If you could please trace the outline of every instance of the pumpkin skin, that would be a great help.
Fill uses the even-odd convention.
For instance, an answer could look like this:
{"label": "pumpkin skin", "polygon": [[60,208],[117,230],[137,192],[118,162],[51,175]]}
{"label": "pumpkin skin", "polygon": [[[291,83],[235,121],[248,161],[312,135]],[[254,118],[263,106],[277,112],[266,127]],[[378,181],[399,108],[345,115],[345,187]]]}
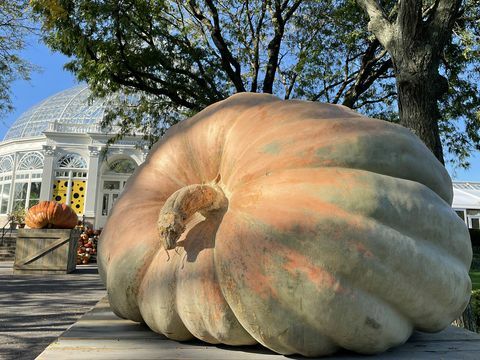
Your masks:
{"label": "pumpkin skin", "polygon": [[33,229],[49,228],[68,229],[76,228],[75,227],[78,221],[78,216],[72,208],[65,204],[61,204],[54,201],[42,201],[31,207],[28,211],[25,218],[25,222],[27,226]]}
{"label": "pumpkin skin", "polygon": [[[460,315],[468,302],[471,286],[468,272],[472,255],[468,232],[464,223],[451,209],[452,185],[446,170],[416,136],[403,127],[383,121],[366,118],[343,106],[296,101],[283,101],[271,95],[243,93],[210,106],[195,116],[172,127],[164,138],[154,146],[146,161],[128,181],[125,191],[117,201],[101,235],[98,254],[99,272],[106,286],[113,311],[123,318],[144,322],[153,330],[175,340],[187,340],[195,337],[213,344],[247,345],[258,342],[278,353],[317,356],[330,354],[341,348],[367,354],[381,352],[406,341],[414,329],[431,332],[439,331]],[[176,223],[189,216],[183,227]]]}

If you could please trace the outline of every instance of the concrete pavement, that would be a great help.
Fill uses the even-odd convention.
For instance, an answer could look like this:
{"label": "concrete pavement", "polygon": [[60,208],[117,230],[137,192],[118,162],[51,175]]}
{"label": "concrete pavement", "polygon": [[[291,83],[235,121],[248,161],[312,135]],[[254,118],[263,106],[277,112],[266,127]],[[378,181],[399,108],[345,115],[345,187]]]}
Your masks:
{"label": "concrete pavement", "polygon": [[0,262],[0,359],[11,360],[24,360],[35,359],[45,348],[107,294],[101,282],[95,265],[78,266],[74,273],[62,275],[12,275],[13,262]]}

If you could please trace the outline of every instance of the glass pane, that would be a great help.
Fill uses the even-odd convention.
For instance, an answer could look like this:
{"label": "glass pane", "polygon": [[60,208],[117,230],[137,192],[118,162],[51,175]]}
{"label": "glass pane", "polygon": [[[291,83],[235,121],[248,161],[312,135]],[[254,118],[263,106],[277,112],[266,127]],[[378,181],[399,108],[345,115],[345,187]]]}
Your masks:
{"label": "glass pane", "polygon": [[480,219],[476,218],[472,218],[471,220],[472,228],[475,229],[480,229]]}
{"label": "glass pane", "polygon": [[136,165],[134,161],[130,159],[121,159],[119,160],[113,161],[112,163],[108,164],[109,166],[109,170],[116,173],[129,174],[133,173],[136,169]]}
{"label": "glass pane", "polygon": [[478,209],[468,209],[466,210],[467,214],[467,215],[480,216],[480,210]]}
{"label": "glass pane", "polygon": [[109,198],[108,200],[109,195],[108,194],[104,194],[103,196],[102,207],[102,214],[103,216],[107,216],[108,214],[108,208]]}
{"label": "glass pane", "polygon": [[[40,182],[33,182],[31,183],[30,196],[30,200],[35,200],[39,199],[40,196],[41,184]],[[32,205],[30,204],[29,204],[30,206]]]}
{"label": "glass pane", "polygon": [[10,194],[10,190],[11,184],[4,184],[3,187],[1,195],[1,204],[0,213],[4,214],[7,213],[9,198]]}
{"label": "glass pane", "polygon": [[113,206],[119,195],[120,194],[112,194],[112,208]]}
{"label": "glass pane", "polygon": [[464,215],[464,211],[460,210],[457,210],[455,211],[458,216],[463,220],[465,220]]}
{"label": "glass pane", "polygon": [[15,210],[16,210],[20,209],[25,208],[25,200],[14,200],[14,201],[12,209]]}
{"label": "glass pane", "polygon": [[104,181],[104,185],[103,188],[107,190],[116,190],[120,189],[120,182],[118,181]]}
{"label": "glass pane", "polygon": [[28,183],[17,183],[15,184],[14,193],[14,203],[13,210],[25,207],[25,203],[27,192],[28,187]]}
{"label": "glass pane", "polygon": [[33,199],[32,201],[32,198],[29,202],[29,205],[28,205],[30,209],[31,207],[38,204],[39,203],[39,199]]}

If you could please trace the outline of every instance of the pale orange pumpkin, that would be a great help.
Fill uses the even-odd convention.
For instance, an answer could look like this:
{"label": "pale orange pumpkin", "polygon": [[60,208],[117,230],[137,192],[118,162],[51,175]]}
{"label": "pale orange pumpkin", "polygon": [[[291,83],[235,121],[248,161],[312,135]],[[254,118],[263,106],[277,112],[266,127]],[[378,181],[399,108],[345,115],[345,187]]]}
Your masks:
{"label": "pale orange pumpkin", "polygon": [[31,207],[28,211],[25,218],[25,222],[27,226],[33,229],[49,228],[68,229],[74,228],[77,224],[78,220],[78,216],[72,208],[65,204],[61,204],[54,201],[42,201]]}
{"label": "pale orange pumpkin", "polygon": [[451,209],[452,187],[448,173],[421,141],[408,130],[392,123],[366,118],[345,107],[298,101],[283,101],[266,94],[239,94],[209,107],[192,118],[175,125],[152,150],[146,161],[130,179],[123,194],[117,201],[101,236],[99,247],[99,271],[106,285],[112,310],[121,317],[146,322],[151,329],[178,341],[196,337],[207,342],[240,345],[258,342],[281,354],[326,355],[341,347],[363,353],[380,352],[406,341],[414,329],[439,332],[460,314],[468,302],[471,286],[468,270],[472,256],[468,233],[464,223]]}

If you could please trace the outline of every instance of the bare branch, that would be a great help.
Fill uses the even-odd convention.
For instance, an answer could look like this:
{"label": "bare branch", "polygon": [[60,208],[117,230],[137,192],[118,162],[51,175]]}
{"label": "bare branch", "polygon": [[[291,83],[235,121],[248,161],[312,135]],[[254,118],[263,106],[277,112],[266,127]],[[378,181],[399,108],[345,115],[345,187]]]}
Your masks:
{"label": "bare branch", "polygon": [[375,99],[366,100],[357,105],[358,106],[353,107],[353,109],[358,109],[366,105],[371,104],[382,102],[388,99],[397,95],[397,93],[392,91],[393,92],[389,92],[385,95],[379,98]]}
{"label": "bare branch", "polygon": [[225,40],[222,35],[222,31],[218,12],[212,0],[206,0],[206,3],[212,17],[213,23],[203,15],[195,0],[189,0],[188,4],[195,17],[209,28],[213,42],[220,53],[222,65],[225,71],[236,88],[237,92],[246,92],[241,75],[241,67],[239,63],[232,54]]}

